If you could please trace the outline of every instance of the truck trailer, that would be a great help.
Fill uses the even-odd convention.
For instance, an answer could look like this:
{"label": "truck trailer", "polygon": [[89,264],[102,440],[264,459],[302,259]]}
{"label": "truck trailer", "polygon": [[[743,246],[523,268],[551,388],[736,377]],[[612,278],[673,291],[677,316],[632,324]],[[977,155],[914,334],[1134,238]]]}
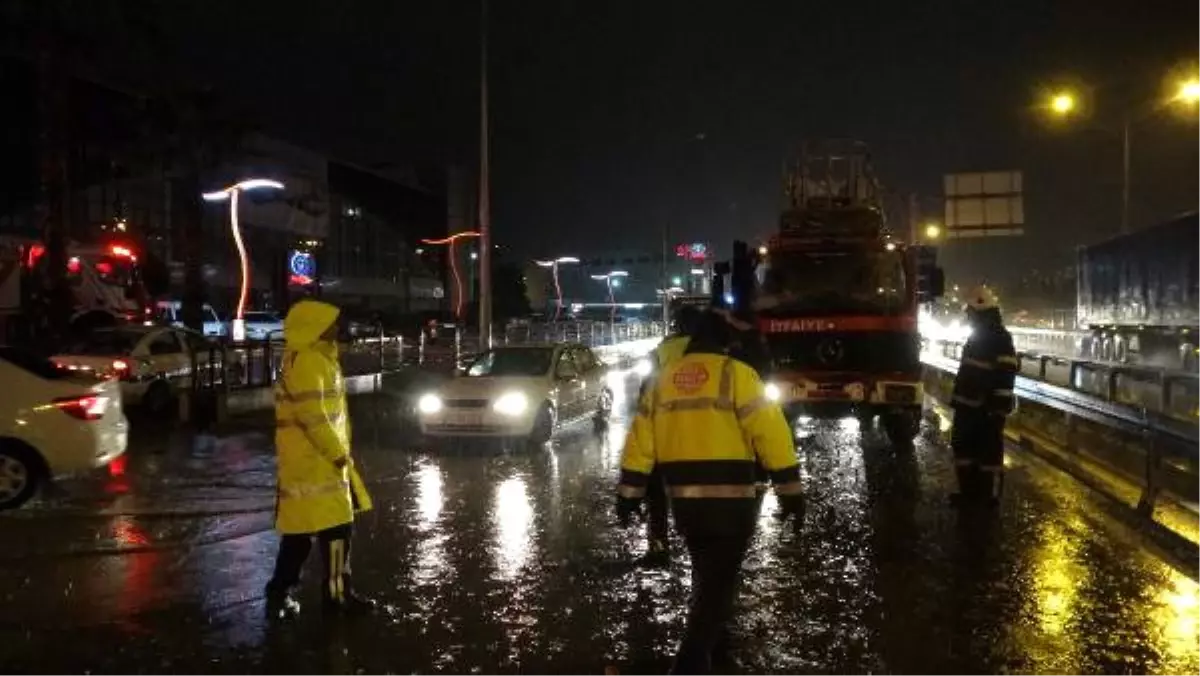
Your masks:
{"label": "truck trailer", "polygon": [[1191,212],[1154,226],[1078,249],[1077,272],[1077,321],[1080,328],[1088,332],[1081,347],[1084,356],[1094,359],[1190,370],[1196,370],[1200,274],[1198,267],[1198,249],[1200,245],[1200,221],[1196,212]]}

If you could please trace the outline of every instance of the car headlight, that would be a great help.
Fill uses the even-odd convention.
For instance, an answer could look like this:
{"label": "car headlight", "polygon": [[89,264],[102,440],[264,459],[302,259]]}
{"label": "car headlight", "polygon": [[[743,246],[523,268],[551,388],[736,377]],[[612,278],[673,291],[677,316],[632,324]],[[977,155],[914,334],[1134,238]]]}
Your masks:
{"label": "car headlight", "polygon": [[765,395],[767,399],[774,402],[778,402],[782,398],[782,393],[778,385],[771,383],[765,384]]}
{"label": "car headlight", "polygon": [[644,378],[650,375],[653,369],[650,360],[644,358],[636,362],[633,371],[639,376]]}
{"label": "car headlight", "polygon": [[438,413],[443,407],[443,403],[440,397],[431,393],[421,396],[418,402],[418,409],[420,413],[428,415]]}
{"label": "car headlight", "polygon": [[527,409],[528,405],[528,401],[526,396],[519,392],[508,392],[499,397],[493,404],[492,408],[496,412],[505,415],[514,416],[519,415]]}

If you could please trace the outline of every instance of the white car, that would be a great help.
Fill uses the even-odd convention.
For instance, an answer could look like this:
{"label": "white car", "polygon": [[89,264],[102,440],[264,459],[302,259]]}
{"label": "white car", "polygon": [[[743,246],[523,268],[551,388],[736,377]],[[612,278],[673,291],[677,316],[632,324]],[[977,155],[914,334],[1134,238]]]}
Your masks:
{"label": "white car", "polygon": [[283,340],[283,320],[277,315],[271,312],[259,311],[251,311],[245,313],[244,317],[246,338],[254,340]]}
{"label": "white car", "polygon": [[421,395],[417,404],[419,424],[423,434],[435,437],[522,437],[536,444],[546,442],[560,422],[591,414],[599,427],[606,422],[612,409],[613,395],[608,383],[606,367],[587,346],[564,343],[560,344],[500,347],[481,354],[457,377],[433,391]]}
{"label": "white car", "polygon": [[126,452],[128,424],[122,408],[121,392],[117,383],[67,371],[44,358],[10,347],[0,346],[0,380],[5,384],[0,390],[0,510],[18,507],[32,497],[42,483],[58,476],[84,471],[105,465]]}
{"label": "white car", "polygon": [[155,326],[127,325],[95,330],[64,353],[51,358],[56,365],[69,371],[89,372],[98,376],[117,379],[124,401],[129,405],[139,405],[151,413],[160,414],[168,412],[179,389],[190,386],[194,351],[198,366],[222,359],[213,344],[197,333],[183,329]]}

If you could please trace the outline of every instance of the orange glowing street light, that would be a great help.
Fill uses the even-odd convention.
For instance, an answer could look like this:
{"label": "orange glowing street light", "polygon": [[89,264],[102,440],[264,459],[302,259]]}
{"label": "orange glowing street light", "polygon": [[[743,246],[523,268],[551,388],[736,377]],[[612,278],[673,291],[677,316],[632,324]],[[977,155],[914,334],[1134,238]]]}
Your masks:
{"label": "orange glowing street light", "polygon": [[455,312],[455,318],[461,322],[462,316],[464,293],[462,286],[462,278],[457,265],[455,245],[460,239],[480,237],[480,233],[476,231],[462,231],[440,239],[423,239],[419,242],[428,245],[446,245],[454,282],[455,294],[454,304]]}
{"label": "orange glowing street light", "polygon": [[241,274],[241,284],[235,316],[231,323],[232,338],[235,342],[245,340],[245,328],[244,313],[247,300],[251,274],[249,259],[242,236],[238,216],[239,195],[246,190],[269,189],[280,190],[284,189],[284,184],[274,180],[257,178],[243,180],[221,190],[203,193],[202,197],[205,201],[214,202],[228,201],[230,205],[231,227],[234,240],[240,258]]}
{"label": "orange glowing street light", "polygon": [[536,260],[534,261],[538,266],[551,269],[554,284],[556,292],[556,309],[554,320],[556,323],[560,316],[563,304],[563,300],[562,291],[559,279],[558,268],[560,264],[576,264],[580,262],[579,258],[568,256],[563,256],[552,260]]}

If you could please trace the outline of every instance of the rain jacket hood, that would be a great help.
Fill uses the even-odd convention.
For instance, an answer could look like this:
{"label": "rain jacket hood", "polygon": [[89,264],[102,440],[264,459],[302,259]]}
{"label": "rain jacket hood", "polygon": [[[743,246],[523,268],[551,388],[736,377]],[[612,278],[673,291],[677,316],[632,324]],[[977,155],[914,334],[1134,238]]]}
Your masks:
{"label": "rain jacket hood", "polygon": [[296,303],[289,311],[284,322],[284,336],[287,349],[293,351],[299,351],[313,348],[324,342],[320,338],[323,333],[339,319],[340,311],[337,307],[327,303],[311,300],[303,300]]}

